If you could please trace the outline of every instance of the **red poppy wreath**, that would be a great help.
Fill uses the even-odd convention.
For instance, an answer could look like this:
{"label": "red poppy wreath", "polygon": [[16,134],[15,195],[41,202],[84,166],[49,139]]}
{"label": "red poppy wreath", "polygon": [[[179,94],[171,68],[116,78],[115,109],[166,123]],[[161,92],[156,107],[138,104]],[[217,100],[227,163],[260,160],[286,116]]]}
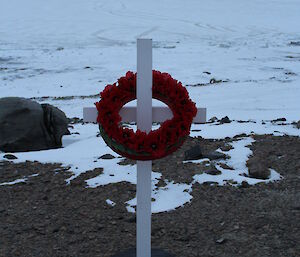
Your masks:
{"label": "red poppy wreath", "polygon": [[107,85],[104,90],[100,93],[101,99],[96,105],[98,112],[97,122],[99,123],[100,134],[108,146],[121,155],[136,160],[152,160],[161,158],[166,156],[178,149],[183,143],[189,134],[192,121],[198,111],[195,105],[190,99],[187,90],[183,87],[181,83],[174,79],[167,73],[162,73],[158,71],[153,71],[153,82],[152,89],[154,98],[163,102],[170,108],[173,114],[173,118],[162,123],[158,130],[153,130],[148,133],[138,130],[135,132],[131,129],[122,126],[119,112],[124,105],[129,102],[136,99],[136,73],[128,71],[125,76],[118,79],[118,82],[111,85]]}

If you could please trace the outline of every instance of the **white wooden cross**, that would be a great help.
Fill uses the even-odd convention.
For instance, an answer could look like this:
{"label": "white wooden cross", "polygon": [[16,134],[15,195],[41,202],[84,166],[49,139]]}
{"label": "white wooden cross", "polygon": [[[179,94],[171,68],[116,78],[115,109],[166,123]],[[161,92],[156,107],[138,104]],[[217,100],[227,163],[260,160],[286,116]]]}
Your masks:
{"label": "white wooden cross", "polygon": [[[171,110],[167,107],[152,107],[152,39],[137,39],[137,108],[133,107],[124,107],[119,111],[123,122],[137,122],[137,127],[142,131],[150,132],[152,128],[152,122],[162,122],[173,117]],[[151,183],[152,161],[137,161],[137,240],[136,257],[151,257]],[[97,116],[97,109],[94,107],[88,107],[83,109],[84,122],[96,122]],[[206,123],[206,108],[198,108],[196,117],[194,118],[193,122],[200,123]]]}

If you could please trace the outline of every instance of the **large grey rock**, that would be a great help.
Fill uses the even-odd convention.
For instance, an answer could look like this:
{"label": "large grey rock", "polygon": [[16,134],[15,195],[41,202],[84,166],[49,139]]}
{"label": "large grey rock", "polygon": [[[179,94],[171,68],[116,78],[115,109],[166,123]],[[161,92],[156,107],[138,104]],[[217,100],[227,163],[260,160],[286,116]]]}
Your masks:
{"label": "large grey rock", "polygon": [[48,131],[50,136],[52,137],[52,141],[59,147],[61,147],[62,143],[61,139],[63,135],[69,135],[70,133],[68,129],[68,120],[64,112],[63,112],[59,109],[49,104],[41,104],[44,114],[44,119],[45,125]]}
{"label": "large grey rock", "polygon": [[61,139],[63,135],[69,134],[68,127],[68,120],[64,113],[57,108],[47,104],[40,105],[39,103],[24,98],[12,97],[8,97],[6,98],[0,98],[0,150],[6,152],[14,152],[27,151],[51,149],[61,147],[62,145]]}

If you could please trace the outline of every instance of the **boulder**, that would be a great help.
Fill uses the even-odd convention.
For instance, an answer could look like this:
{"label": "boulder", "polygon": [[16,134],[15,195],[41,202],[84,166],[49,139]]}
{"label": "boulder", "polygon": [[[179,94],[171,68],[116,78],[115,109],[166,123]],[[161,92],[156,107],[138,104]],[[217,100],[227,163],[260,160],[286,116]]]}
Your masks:
{"label": "boulder", "polygon": [[62,143],[61,139],[63,135],[70,134],[68,130],[68,120],[64,113],[56,107],[46,104],[41,105],[38,103],[25,98],[13,97],[7,97],[5,98],[0,98],[0,151],[9,152],[15,152],[30,151],[52,149],[61,147]]}
{"label": "boulder", "polygon": [[62,140],[61,140],[63,135],[69,135],[70,133],[68,129],[68,122],[69,122],[64,112],[63,112],[59,109],[49,104],[41,104],[42,108],[43,108],[44,118],[44,122],[46,127],[49,132],[49,134],[52,138],[52,142],[53,142],[58,146],[56,147],[61,147],[62,145]]}

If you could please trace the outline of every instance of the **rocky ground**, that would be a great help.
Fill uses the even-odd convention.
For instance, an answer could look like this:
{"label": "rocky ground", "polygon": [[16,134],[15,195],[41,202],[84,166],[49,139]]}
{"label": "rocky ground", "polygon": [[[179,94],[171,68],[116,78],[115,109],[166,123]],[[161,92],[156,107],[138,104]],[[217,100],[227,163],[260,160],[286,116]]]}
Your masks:
{"label": "rocky ground", "polygon": [[[240,186],[219,186],[209,183],[193,185],[192,201],[174,211],[152,215],[152,246],[166,250],[178,257],[249,256],[296,257],[300,255],[300,138],[296,137],[263,135],[253,137],[257,141],[250,146],[253,154],[247,163],[251,174],[262,174],[266,167],[272,167],[284,177],[281,181],[272,183],[262,183],[251,187],[246,182]],[[43,257],[92,256],[108,257],[118,252],[135,246],[135,214],[127,212],[124,202],[135,197],[135,186],[128,183],[111,184],[94,188],[87,188],[85,180],[102,172],[101,168],[83,174],[66,185],[65,180],[72,175],[67,169],[57,164],[43,164],[36,162],[28,162],[17,164],[8,161],[0,163],[0,183],[16,180],[34,174],[39,174],[29,177],[25,182],[12,185],[0,186],[0,256],[6,257],[27,256]],[[191,163],[182,163],[186,151],[193,146],[201,144],[203,154],[220,148],[224,151],[231,149],[228,143],[237,139],[229,138],[222,140],[205,140],[201,138],[190,138],[175,154],[154,162],[153,169],[162,173],[164,178],[178,182],[190,183],[193,175],[199,170],[213,174],[215,167]],[[107,197],[115,202],[116,206],[110,206],[106,202]],[[119,165],[131,165],[131,161],[126,160]]]}

